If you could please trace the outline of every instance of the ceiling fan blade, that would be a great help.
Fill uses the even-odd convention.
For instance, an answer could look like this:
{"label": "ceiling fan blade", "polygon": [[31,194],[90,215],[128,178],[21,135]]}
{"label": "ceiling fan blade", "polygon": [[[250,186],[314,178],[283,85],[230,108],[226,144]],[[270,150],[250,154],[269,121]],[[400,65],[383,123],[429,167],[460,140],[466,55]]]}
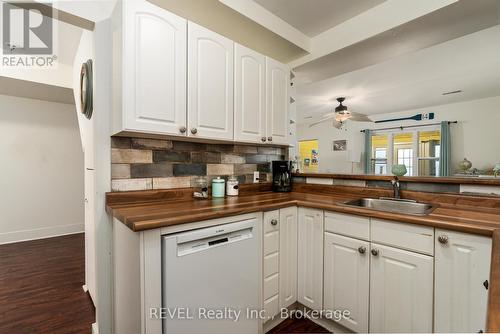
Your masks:
{"label": "ceiling fan blade", "polygon": [[332,114],[328,116],[324,117],[323,117],[319,120],[310,124],[309,127],[312,127],[323,122],[333,118],[335,117],[335,113]]}
{"label": "ceiling fan blade", "polygon": [[351,116],[349,119],[353,121],[366,122],[373,122],[373,120],[372,120],[367,116],[366,115],[353,112],[351,112]]}

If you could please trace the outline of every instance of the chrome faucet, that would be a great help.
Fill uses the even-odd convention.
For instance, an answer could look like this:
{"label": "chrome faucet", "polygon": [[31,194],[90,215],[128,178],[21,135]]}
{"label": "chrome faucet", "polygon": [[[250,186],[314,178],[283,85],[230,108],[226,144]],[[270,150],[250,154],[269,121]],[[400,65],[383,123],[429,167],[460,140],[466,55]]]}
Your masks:
{"label": "chrome faucet", "polygon": [[393,187],[393,197],[396,199],[401,199],[401,195],[400,192],[401,188],[400,186],[400,182],[397,176],[392,180],[391,179],[391,183]]}

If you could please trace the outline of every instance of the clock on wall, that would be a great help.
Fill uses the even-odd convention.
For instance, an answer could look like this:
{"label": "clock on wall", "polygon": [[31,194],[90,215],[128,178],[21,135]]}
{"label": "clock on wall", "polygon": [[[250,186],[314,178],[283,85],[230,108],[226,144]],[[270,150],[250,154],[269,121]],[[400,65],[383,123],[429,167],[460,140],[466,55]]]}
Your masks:
{"label": "clock on wall", "polygon": [[89,119],[91,119],[93,111],[93,81],[92,66],[93,64],[91,58],[82,64],[80,76],[80,94],[81,112]]}

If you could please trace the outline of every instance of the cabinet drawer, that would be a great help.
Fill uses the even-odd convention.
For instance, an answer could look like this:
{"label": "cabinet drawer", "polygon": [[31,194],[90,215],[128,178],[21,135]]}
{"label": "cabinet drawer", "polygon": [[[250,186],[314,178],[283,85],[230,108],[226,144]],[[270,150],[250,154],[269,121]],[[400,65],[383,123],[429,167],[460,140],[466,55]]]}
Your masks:
{"label": "cabinet drawer", "polygon": [[264,235],[264,256],[266,256],[273,253],[278,251],[279,249],[279,233],[277,230],[276,232],[272,232],[268,234]]}
{"label": "cabinet drawer", "polygon": [[325,231],[343,235],[365,240],[369,240],[370,236],[370,225],[369,218],[365,217],[343,214],[331,212],[325,212]]}
{"label": "cabinet drawer", "polygon": [[375,242],[425,254],[432,255],[434,254],[434,230],[432,227],[420,226],[381,220],[375,219],[371,219],[371,240]]}
{"label": "cabinet drawer", "polygon": [[264,212],[264,217],[263,221],[264,227],[263,225],[264,234],[275,231],[279,231],[279,210],[274,210],[272,211]]}
{"label": "cabinet drawer", "polygon": [[279,276],[280,275],[276,274],[274,275],[264,279],[264,300],[268,299],[274,295],[278,295],[279,280]]}
{"label": "cabinet drawer", "polygon": [[276,252],[272,254],[264,257],[264,278],[266,278],[274,274],[278,273],[279,269],[279,252]]}

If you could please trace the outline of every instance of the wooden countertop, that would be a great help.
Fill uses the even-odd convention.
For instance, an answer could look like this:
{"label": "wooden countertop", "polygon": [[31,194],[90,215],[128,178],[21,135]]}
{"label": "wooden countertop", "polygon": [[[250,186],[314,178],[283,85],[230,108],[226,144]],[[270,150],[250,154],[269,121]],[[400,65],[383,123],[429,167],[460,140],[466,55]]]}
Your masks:
{"label": "wooden countertop", "polygon": [[467,205],[451,203],[436,203],[437,207],[431,214],[424,216],[417,216],[377,211],[369,209],[347,206],[342,202],[368,196],[364,194],[347,193],[339,194],[315,194],[302,192],[284,193],[261,192],[242,196],[230,198],[199,200],[179,200],[147,203],[127,204],[115,204],[107,207],[113,216],[125,224],[134,231],[138,231],[235,215],[260,211],[265,211],[292,206],[300,206],[344,213],[397,221],[490,236],[495,229],[500,229],[500,209],[496,207],[482,208],[480,212],[472,205]]}
{"label": "wooden countertop", "polygon": [[[399,179],[404,182],[433,183],[450,184],[464,184],[481,185],[500,186],[500,177],[496,178],[492,177],[471,177],[465,176],[443,177],[421,176],[404,176],[399,178]],[[298,177],[326,178],[335,179],[365,180],[380,181],[391,181],[395,176],[388,175],[356,174],[346,174],[324,173],[294,173],[293,176]]]}
{"label": "wooden countertop", "polygon": [[292,206],[298,206],[397,221],[488,236],[493,237],[493,250],[492,255],[488,312],[488,332],[500,332],[500,197],[466,196],[447,194],[434,194],[406,191],[401,192],[404,198],[410,198],[437,205],[436,209],[428,216],[414,216],[346,206],[343,202],[362,197],[377,197],[390,195],[391,190],[335,186],[296,184],[292,193],[273,193],[265,186],[241,196],[206,200],[191,199],[192,189],[169,191],[153,191],[118,193],[109,193],[107,197],[107,209],[115,217],[134,231],[141,231],[156,228],[260,211],[265,211]]}

